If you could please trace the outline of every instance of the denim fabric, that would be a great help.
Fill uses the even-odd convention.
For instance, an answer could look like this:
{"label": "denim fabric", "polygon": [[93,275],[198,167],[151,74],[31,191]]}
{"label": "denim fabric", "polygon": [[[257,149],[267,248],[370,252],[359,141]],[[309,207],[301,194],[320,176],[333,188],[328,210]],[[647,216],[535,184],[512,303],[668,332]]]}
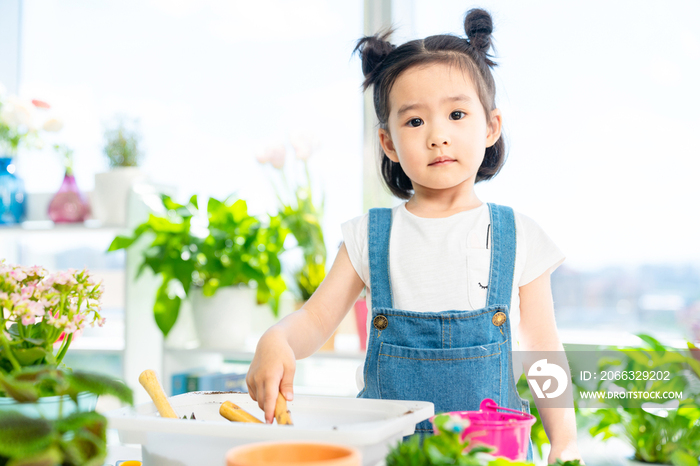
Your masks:
{"label": "denim fabric", "polygon": [[[357,396],[364,398],[416,400],[433,402],[436,413],[451,411],[478,410],[483,398],[491,398],[501,406],[529,412],[528,403],[519,397],[513,376],[511,357],[511,335],[509,314],[515,262],[516,238],[514,214],[511,208],[488,203],[491,220],[491,258],[489,288],[486,307],[478,310],[452,310],[437,312],[422,312],[394,309],[389,267],[389,247],[392,219],[392,209],[370,209],[368,239],[372,297],[371,324],[378,315],[386,327],[371,325],[364,368],[365,387]],[[429,421],[423,421],[416,426],[416,434],[429,435],[433,431]],[[492,320],[497,311],[505,313],[507,318],[499,327]]]}

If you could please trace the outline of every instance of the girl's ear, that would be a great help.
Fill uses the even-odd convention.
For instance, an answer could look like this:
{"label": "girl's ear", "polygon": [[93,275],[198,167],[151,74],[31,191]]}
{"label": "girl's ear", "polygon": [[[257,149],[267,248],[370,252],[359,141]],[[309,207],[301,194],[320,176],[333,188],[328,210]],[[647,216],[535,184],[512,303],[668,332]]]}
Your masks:
{"label": "girl's ear", "polygon": [[501,135],[502,125],[502,115],[499,109],[495,109],[491,111],[490,118],[488,122],[488,129],[487,134],[486,147],[491,147],[497,142]]}
{"label": "girl's ear", "polygon": [[380,128],[378,132],[380,144],[384,152],[389,159],[397,164],[399,161],[394,144],[391,138],[390,134],[387,130]]}

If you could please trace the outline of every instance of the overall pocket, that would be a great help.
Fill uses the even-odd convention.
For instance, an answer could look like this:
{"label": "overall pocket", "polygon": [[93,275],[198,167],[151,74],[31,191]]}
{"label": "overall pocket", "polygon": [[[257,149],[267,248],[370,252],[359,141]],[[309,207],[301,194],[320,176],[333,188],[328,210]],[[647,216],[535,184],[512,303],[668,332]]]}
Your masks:
{"label": "overall pocket", "polygon": [[467,283],[467,296],[470,309],[480,309],[486,307],[490,274],[491,249],[469,248],[466,255]]}
{"label": "overall pocket", "polygon": [[[503,354],[499,343],[463,348],[441,349],[419,349],[380,343],[377,365],[380,399],[391,399],[427,401],[434,403],[436,414],[449,411],[478,410],[480,403],[485,397],[500,401],[501,388],[506,381],[501,381],[501,369]],[[426,420],[417,425],[416,431],[432,431],[431,423]]]}

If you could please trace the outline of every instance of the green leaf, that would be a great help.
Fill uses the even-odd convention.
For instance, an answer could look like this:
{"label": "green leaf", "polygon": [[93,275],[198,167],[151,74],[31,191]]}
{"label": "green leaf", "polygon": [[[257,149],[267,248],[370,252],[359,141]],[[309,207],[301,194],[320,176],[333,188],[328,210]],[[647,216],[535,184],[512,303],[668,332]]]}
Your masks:
{"label": "green leaf", "polygon": [[684,451],[680,450],[675,450],[671,455],[671,461],[674,466],[698,466],[699,463],[697,455],[694,457]]}
{"label": "green leaf", "polygon": [[652,350],[663,353],[666,351],[666,348],[657,340],[649,335],[645,334],[636,334],[636,336],[644,341]]}
{"label": "green leaf", "polygon": [[16,380],[15,378],[9,375],[6,375],[0,372],[0,387],[8,396],[21,403],[26,402],[35,402],[39,397],[39,392],[38,388],[34,383]]}
{"label": "green leaf", "polygon": [[194,209],[199,209],[198,207],[198,203],[197,196],[196,194],[190,197],[189,204],[193,205],[196,208]]}
{"label": "green leaf", "polygon": [[[45,358],[49,354],[44,348],[38,347],[32,347],[34,348],[16,349],[13,352],[13,353],[18,362],[23,366],[31,366]],[[45,343],[42,340],[41,343]]]}
{"label": "green leaf", "polygon": [[65,375],[72,388],[76,389],[79,393],[86,391],[98,395],[108,395],[116,397],[121,401],[128,404],[133,405],[133,394],[132,390],[119,380],[108,376],[89,372],[78,371],[74,371]]}
{"label": "green leaf", "polygon": [[0,411],[0,455],[11,457],[20,456],[24,456],[40,452],[49,447],[56,439],[56,435],[50,422],[44,419],[28,417],[20,413],[12,411]]}
{"label": "green leaf", "polygon": [[121,249],[125,249],[131,246],[135,242],[137,238],[136,236],[132,237],[120,236],[116,236],[110,245],[107,251],[109,252],[114,251]]}
{"label": "green leaf", "polygon": [[158,290],[154,306],[154,316],[157,324],[164,336],[167,336],[177,320],[181,303],[181,298],[178,296],[170,297],[167,292],[167,288],[169,281],[168,277],[166,277],[163,284]]}
{"label": "green leaf", "polygon": [[75,413],[67,418],[57,422],[57,429],[62,433],[69,433],[73,435],[64,436],[64,440],[61,445],[66,454],[68,461],[72,464],[84,466],[101,466],[106,456],[106,435],[107,421],[105,417],[95,412],[85,412],[83,413]]}
{"label": "green leaf", "polygon": [[53,445],[48,448],[38,453],[28,456],[22,455],[22,457],[13,459],[8,462],[6,466],[53,466],[63,464],[65,458],[60,449],[57,446]]}

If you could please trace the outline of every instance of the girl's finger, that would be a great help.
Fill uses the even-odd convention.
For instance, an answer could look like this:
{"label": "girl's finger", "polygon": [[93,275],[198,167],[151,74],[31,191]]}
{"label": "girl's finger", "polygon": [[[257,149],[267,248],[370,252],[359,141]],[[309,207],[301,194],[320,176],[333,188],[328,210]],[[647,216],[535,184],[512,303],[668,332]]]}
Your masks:
{"label": "girl's finger", "polygon": [[263,393],[264,401],[264,406],[261,406],[264,412],[265,422],[271,424],[274,418],[274,412],[277,398],[279,391],[279,380],[275,383],[266,383]]}

